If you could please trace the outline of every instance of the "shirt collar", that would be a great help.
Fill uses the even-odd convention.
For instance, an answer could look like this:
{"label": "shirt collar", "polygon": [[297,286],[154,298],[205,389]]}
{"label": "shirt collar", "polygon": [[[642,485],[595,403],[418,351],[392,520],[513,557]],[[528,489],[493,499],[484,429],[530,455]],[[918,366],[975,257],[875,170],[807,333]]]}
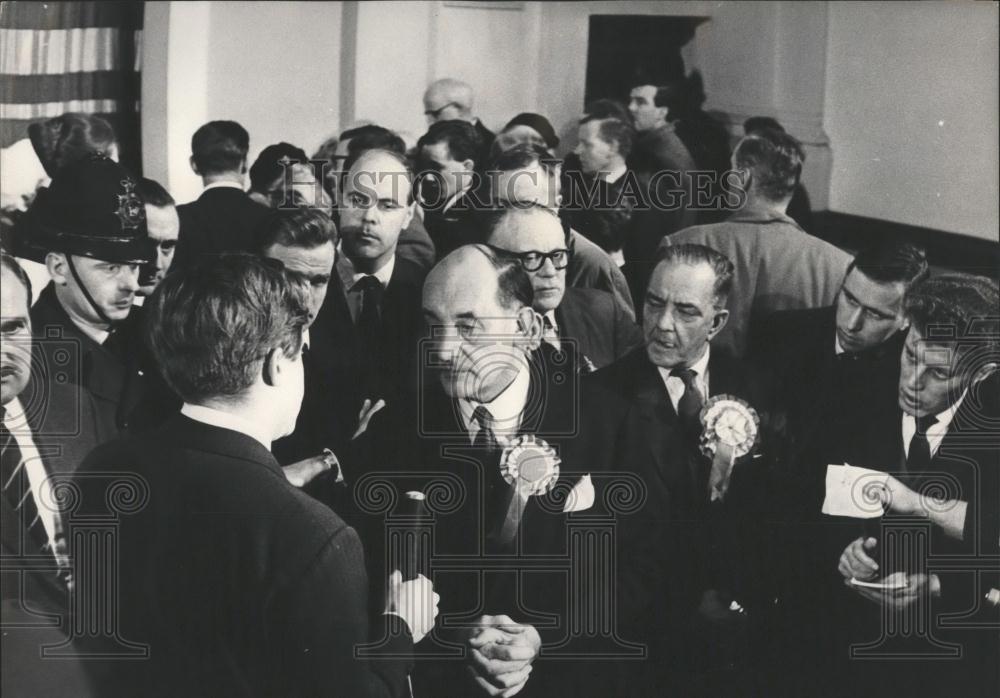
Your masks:
{"label": "shirt collar", "polygon": [[[361,273],[356,271],[352,262],[349,257],[341,253],[337,257],[336,265],[339,276],[343,284],[345,291],[350,292],[358,281],[369,274]],[[387,288],[393,272],[395,263],[395,254],[388,259],[390,260],[372,275],[382,284],[383,288]]]}
{"label": "shirt collar", "polygon": [[464,425],[467,430],[474,428],[478,429],[478,425],[473,418],[474,410],[480,405],[484,406],[489,411],[493,418],[495,432],[513,434],[519,429],[522,415],[526,404],[530,385],[530,371],[527,360],[525,360],[514,380],[507,388],[491,401],[486,404],[464,399],[458,401]]}
{"label": "shirt collar", "polygon": [[[707,344],[703,355],[693,364],[689,368],[694,371],[697,376],[703,379],[707,374],[710,355],[710,343]],[[661,367],[657,367],[664,381],[671,377],[671,372],[675,369]]]}
{"label": "shirt collar", "polygon": [[835,355],[838,356],[846,352],[839,341],[839,337],[837,337],[835,332],[835,343],[834,345]]}
{"label": "shirt collar", "polygon": [[13,433],[17,430],[22,430],[27,427],[27,421],[24,409],[16,395],[11,401],[6,404],[0,412],[0,422],[6,425],[9,431]]}
{"label": "shirt collar", "polygon": [[220,188],[230,188],[237,189],[241,191],[245,191],[244,186],[239,183],[231,181],[217,181],[204,185],[203,192],[211,189]]}
{"label": "shirt collar", "polygon": [[212,426],[238,432],[252,438],[262,444],[266,449],[271,450],[271,440],[260,426],[231,413],[205,406],[188,403],[184,403],[180,413],[194,420]]}

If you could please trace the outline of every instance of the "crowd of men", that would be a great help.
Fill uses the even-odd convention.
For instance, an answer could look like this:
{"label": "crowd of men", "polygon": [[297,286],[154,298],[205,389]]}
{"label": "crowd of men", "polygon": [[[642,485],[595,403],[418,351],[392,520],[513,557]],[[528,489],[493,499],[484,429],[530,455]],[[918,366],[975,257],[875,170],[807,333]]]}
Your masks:
{"label": "crowd of men", "polygon": [[600,99],[581,114],[577,149],[561,161],[555,129],[540,114],[518,114],[496,135],[476,119],[471,86],[446,78],[429,85],[423,100],[429,129],[409,151],[400,136],[376,124],[347,129],[312,155],[289,143],[272,144],[248,164],[249,134],[235,121],[212,121],[193,133],[190,163],[205,185],[197,200],[179,205],[158,182],[135,177],[117,162],[114,137],[98,117],[68,113],[33,131],[32,142],[50,179],[3,237],[2,316],[3,693],[14,696],[723,696],[994,695],[1000,683],[1000,326],[998,280],[938,269],[914,243],[885,237],[848,252],[806,232],[788,210],[801,191],[803,147],[771,119],[755,119],[728,154],[705,122],[686,117],[673,86],[634,85],[627,105]]}

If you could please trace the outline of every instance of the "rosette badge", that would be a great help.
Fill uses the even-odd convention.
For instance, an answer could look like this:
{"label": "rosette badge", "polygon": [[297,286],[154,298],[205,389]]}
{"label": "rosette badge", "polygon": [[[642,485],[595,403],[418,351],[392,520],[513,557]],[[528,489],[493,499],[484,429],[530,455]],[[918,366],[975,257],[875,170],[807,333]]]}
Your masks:
{"label": "rosette badge", "polygon": [[553,448],[542,439],[538,439],[533,435],[520,435],[505,448],[500,460],[500,471],[505,481],[513,487],[511,499],[500,533],[501,541],[508,544],[515,536],[525,507],[530,496],[547,494],[558,480],[560,459]]}
{"label": "rosette badge", "polygon": [[712,500],[723,498],[728,487],[731,471],[735,461],[751,453],[758,439],[760,422],[757,412],[743,400],[727,394],[711,397],[705,404],[700,414],[703,429],[700,444],[702,452],[712,460],[712,468],[709,480],[709,493]]}

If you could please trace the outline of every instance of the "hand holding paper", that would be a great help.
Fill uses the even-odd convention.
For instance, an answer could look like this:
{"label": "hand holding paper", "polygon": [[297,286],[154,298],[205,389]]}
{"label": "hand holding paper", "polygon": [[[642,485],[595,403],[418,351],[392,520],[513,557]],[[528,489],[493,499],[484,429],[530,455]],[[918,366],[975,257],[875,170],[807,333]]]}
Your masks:
{"label": "hand holding paper", "polygon": [[825,496],[821,512],[828,515],[868,519],[882,517],[888,476],[885,472],[847,465],[827,465]]}

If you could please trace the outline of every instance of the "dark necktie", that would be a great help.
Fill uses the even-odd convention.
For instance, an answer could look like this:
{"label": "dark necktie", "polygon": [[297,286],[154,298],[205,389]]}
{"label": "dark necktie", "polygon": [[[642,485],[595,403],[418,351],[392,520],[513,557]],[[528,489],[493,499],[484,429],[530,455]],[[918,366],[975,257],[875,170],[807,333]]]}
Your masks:
{"label": "dark necktie", "polygon": [[543,339],[548,343],[554,347],[561,347],[558,330],[553,321],[548,315],[543,315]]}
{"label": "dark necktie", "polygon": [[44,547],[47,541],[47,537],[37,509],[26,468],[24,466],[22,452],[13,435],[3,421],[4,411],[0,407],[0,470],[3,495],[7,502],[17,513],[26,532],[40,547]]}
{"label": "dark necktie", "polygon": [[374,341],[377,336],[380,322],[380,313],[382,297],[384,292],[382,285],[376,277],[369,275],[363,277],[356,283],[355,288],[360,289],[362,296],[361,308],[357,323],[362,335],[366,340],[370,338]]}
{"label": "dark necktie", "polygon": [[493,417],[487,408],[483,405],[479,405],[474,409],[473,418],[479,426],[479,430],[476,434],[474,439],[473,446],[478,449],[491,453],[497,450],[498,444],[495,433],[493,429]]}
{"label": "dark necktie", "polygon": [[677,407],[678,415],[686,422],[690,424],[696,423],[697,419],[702,408],[704,399],[696,383],[697,372],[689,368],[676,368],[671,370],[671,375],[680,378],[684,385],[684,392],[679,401]]}
{"label": "dark necktie", "polygon": [[937,417],[933,415],[928,415],[916,418],[916,430],[910,442],[906,462],[906,468],[909,473],[923,472],[929,468],[931,459],[930,447],[926,433],[928,428],[937,422]]}

